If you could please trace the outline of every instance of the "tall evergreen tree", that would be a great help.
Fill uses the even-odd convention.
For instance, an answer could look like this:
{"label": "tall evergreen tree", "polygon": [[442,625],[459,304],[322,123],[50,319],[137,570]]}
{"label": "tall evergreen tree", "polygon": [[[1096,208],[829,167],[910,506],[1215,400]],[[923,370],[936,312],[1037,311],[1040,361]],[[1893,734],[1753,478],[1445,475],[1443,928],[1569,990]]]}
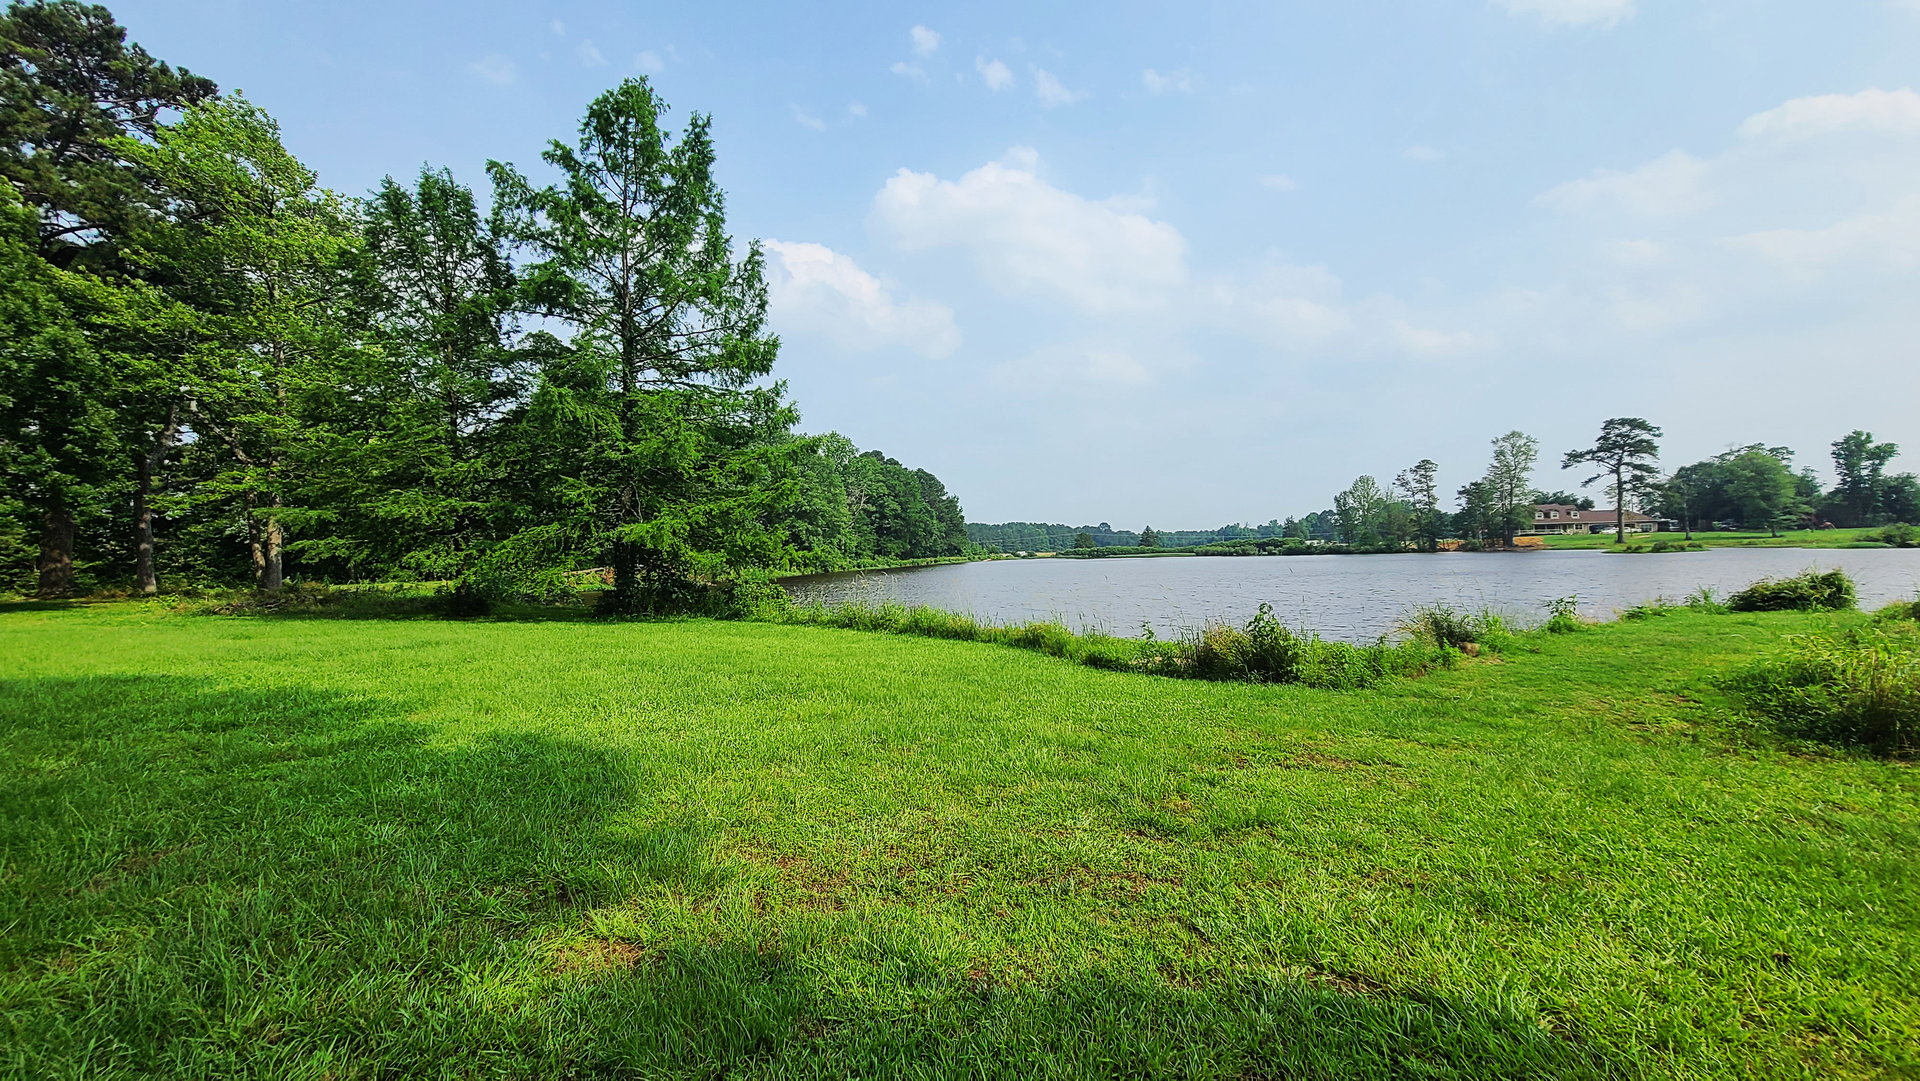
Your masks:
{"label": "tall evergreen tree", "polygon": [[1492,496],[1494,513],[1498,516],[1496,526],[1504,546],[1511,547],[1516,530],[1530,519],[1528,511],[1533,499],[1532,473],[1538,459],[1538,440],[1516,430],[1492,440],[1494,454],[1485,478]]}
{"label": "tall evergreen tree", "polygon": [[178,125],[159,128],[152,144],[129,144],[127,153],[150,174],[168,203],[170,223],[144,232],[135,259],[163,271],[195,332],[187,369],[190,423],[203,451],[217,448],[215,473],[201,484],[198,498],[235,506],[247,534],[257,587],[270,593],[282,588],[288,528],[323,518],[326,509],[300,506],[298,490],[319,464],[310,454],[323,434],[304,412],[330,398],[353,397],[357,377],[341,363],[350,355],[355,261],[360,242],[343,200],[318,186],[316,176],[284,149],[274,120],[243,98],[232,97],[193,107]]}
{"label": "tall evergreen tree", "polygon": [[104,7],[63,0],[11,4],[0,22],[0,174],[11,180],[38,214],[36,243],[41,254],[58,265],[69,267],[155,210],[151,184],[125,152],[124,137],[155,138],[163,109],[183,109],[215,97],[214,82],[156,61],[139,46],[126,43],[126,32]]}
{"label": "tall evergreen tree", "polygon": [[572,530],[575,544],[605,545],[616,577],[608,608],[616,612],[649,611],[692,578],[780,558],[780,536],[768,519],[790,492],[771,482],[773,459],[792,457],[796,445],[775,440],[794,420],[781,384],[766,385],[779,343],[766,329],[764,258],[756,243],[736,262],[724,220],[724,198],[713,177],[714,154],[708,118],[696,113],[677,140],[660,123],[666,109],[643,77],[607,90],[590,105],[574,146],[554,141],[542,158],[562,174],[559,184],[536,188],[509,165],[491,161],[496,206],[533,262],[525,268],[526,294],[534,309],[570,325],[569,353],[544,374],[532,407],[557,461],[565,461],[568,484],[556,526]]}
{"label": "tall evergreen tree", "polygon": [[1583,463],[1595,466],[1599,471],[1581,483],[1583,487],[1605,477],[1613,478],[1608,488],[1615,503],[1617,543],[1625,544],[1624,517],[1629,502],[1652,485],[1658,475],[1656,465],[1658,446],[1655,440],[1662,434],[1661,429],[1640,418],[1612,418],[1603,422],[1601,432],[1595,444],[1590,448],[1568,452],[1563,458],[1562,469]]}

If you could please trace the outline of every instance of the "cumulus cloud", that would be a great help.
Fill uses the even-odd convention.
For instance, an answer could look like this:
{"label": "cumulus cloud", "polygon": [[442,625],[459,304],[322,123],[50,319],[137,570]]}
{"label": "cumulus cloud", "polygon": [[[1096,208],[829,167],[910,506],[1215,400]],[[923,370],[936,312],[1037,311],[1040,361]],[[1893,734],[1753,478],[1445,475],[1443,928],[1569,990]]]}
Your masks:
{"label": "cumulus cloud", "polygon": [[1621,22],[1632,18],[1636,12],[1636,0],[1490,0],[1494,5],[1515,16],[1536,16],[1547,27],[1559,27],[1597,25],[1603,29],[1609,29]]}
{"label": "cumulus cloud", "polygon": [[824,130],[826,126],[825,122],[819,118],[806,113],[801,107],[796,104],[790,106],[794,119],[803,126],[815,130]]}
{"label": "cumulus cloud", "polygon": [[553,33],[557,36],[564,36],[565,32],[565,24],[560,20],[556,18],[551,21],[550,26]]}
{"label": "cumulus cloud", "polygon": [[1282,192],[1290,192],[1296,190],[1297,184],[1292,178],[1285,174],[1267,174],[1258,178],[1258,183],[1262,186],[1271,190]]}
{"label": "cumulus cloud", "polygon": [[1907,135],[1920,134],[1920,96],[1909,87],[1890,92],[1872,88],[1856,94],[1833,94],[1792,99],[1777,107],[1751,116],[1740,125],[1739,134],[1746,139],[1792,140],[1849,131],[1869,131]]}
{"label": "cumulus cloud", "polygon": [[658,75],[665,70],[665,63],[655,52],[648,50],[636,54],[634,61],[634,66],[643,73],[650,75]]}
{"label": "cumulus cloud", "polygon": [[1191,76],[1186,69],[1180,69],[1164,74],[1160,73],[1153,68],[1143,70],[1142,81],[1148,92],[1158,95],[1171,92],[1192,93]]}
{"label": "cumulus cloud", "polygon": [[819,334],[841,348],[865,350],[888,348],[908,349],[932,360],[950,355],[962,342],[950,307],[912,297],[900,301],[874,276],[861,269],[853,259],[819,244],[768,240],[762,244],[768,254],[770,312],[777,328]]}
{"label": "cumulus cloud", "polygon": [[1085,91],[1076,92],[1068,88],[1050,73],[1037,67],[1031,68],[1035,84],[1036,94],[1041,104],[1047,107],[1055,107],[1065,105],[1089,96]]}
{"label": "cumulus cloud", "polygon": [[890,65],[889,70],[894,74],[910,78],[923,83],[929,81],[926,72],[920,66],[903,61],[898,61]]}
{"label": "cumulus cloud", "polygon": [[1162,307],[1186,277],[1187,242],[1174,226],[1051,186],[1036,175],[1038,155],[1029,148],[1015,148],[1003,158],[951,180],[902,168],[875,197],[869,221],[873,229],[901,251],[957,250],[966,252],[994,288],[1016,294],[1038,291],[1062,298],[1085,312],[1107,312]]}
{"label": "cumulus cloud", "polygon": [[1600,206],[1615,206],[1632,215],[1645,218],[1677,216],[1704,209],[1716,201],[1707,183],[1708,163],[1681,150],[1675,150],[1630,172],[1599,170],[1588,178],[1565,182],[1541,194],[1536,200],[1539,204],[1564,211],[1578,211]]}
{"label": "cumulus cloud", "polygon": [[508,57],[495,53],[468,64],[469,72],[494,85],[508,85],[517,81],[518,75],[517,65]]}
{"label": "cumulus cloud", "polygon": [[591,40],[587,39],[580,42],[576,49],[576,53],[582,64],[591,67],[604,66],[606,62],[604,57]]}
{"label": "cumulus cloud", "polygon": [[1015,77],[1006,64],[997,59],[989,61],[982,57],[976,57],[975,65],[976,69],[989,89],[996,92],[1008,89],[1014,85]]}
{"label": "cumulus cloud", "polygon": [[850,102],[847,108],[848,113],[854,117],[863,118],[868,115],[868,108],[858,100]]}
{"label": "cumulus cloud", "polygon": [[915,25],[910,29],[909,34],[914,52],[921,55],[927,55],[936,52],[942,42],[942,35],[923,25]]}
{"label": "cumulus cloud", "polygon": [[1426,145],[1413,145],[1403,150],[1403,156],[1411,160],[1423,162],[1437,162],[1445,159],[1446,155],[1442,150]]}

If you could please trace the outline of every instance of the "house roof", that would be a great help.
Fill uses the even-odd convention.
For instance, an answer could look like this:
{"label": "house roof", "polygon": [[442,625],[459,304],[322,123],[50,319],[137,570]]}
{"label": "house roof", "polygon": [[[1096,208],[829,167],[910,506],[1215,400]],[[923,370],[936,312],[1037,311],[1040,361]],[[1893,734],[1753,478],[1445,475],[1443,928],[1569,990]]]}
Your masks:
{"label": "house roof", "polygon": [[[1614,522],[1616,514],[1616,510],[1612,508],[1602,508],[1586,512],[1584,514],[1609,522]],[[1624,521],[1628,523],[1655,521],[1653,517],[1628,509],[1624,514]]]}
{"label": "house roof", "polygon": [[1590,514],[1595,512],[1584,510],[1574,505],[1560,504],[1535,504],[1532,509],[1538,513],[1548,513],[1556,511],[1561,512],[1563,517],[1573,514]]}

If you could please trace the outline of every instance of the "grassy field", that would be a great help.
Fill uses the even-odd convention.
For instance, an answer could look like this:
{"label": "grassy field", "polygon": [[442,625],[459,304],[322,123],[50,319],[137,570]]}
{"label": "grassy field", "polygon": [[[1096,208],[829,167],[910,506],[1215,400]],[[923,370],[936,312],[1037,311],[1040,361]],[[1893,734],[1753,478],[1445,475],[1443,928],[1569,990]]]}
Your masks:
{"label": "grassy field", "polygon": [[1197,682],[1106,672],[990,645],[760,623],[387,620],[197,616],[128,603],[0,612],[0,1073],[22,1077],[1164,1076],[1169,1077],[1882,1077],[1920,1074],[1920,782],[1908,765],[1783,746],[1733,723],[1712,678],[1791,633],[1861,616],[1676,614],[1597,628],[1362,693]]}
{"label": "grassy field", "polygon": [[[1815,530],[1786,530],[1776,538],[1765,532],[1693,532],[1693,540],[1709,547],[1768,547],[1839,548],[1857,546],[1884,547],[1871,538],[1882,531],[1881,527]],[[1549,548],[1600,549],[1616,547],[1614,533],[1609,531],[1603,534],[1551,536],[1540,537]],[[1658,540],[1677,542],[1684,540],[1685,533],[1629,534],[1630,544],[1648,545]]]}

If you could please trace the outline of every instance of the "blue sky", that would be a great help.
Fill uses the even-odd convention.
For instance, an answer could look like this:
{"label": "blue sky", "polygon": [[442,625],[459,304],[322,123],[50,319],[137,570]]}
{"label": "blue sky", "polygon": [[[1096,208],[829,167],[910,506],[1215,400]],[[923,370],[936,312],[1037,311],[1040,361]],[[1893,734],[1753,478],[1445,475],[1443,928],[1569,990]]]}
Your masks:
{"label": "blue sky", "polygon": [[1317,510],[1362,472],[1385,479],[1423,456],[1437,459],[1448,491],[1484,470],[1490,438],[1516,427],[1542,440],[1542,486],[1574,485],[1555,465],[1611,415],[1642,415],[1663,426],[1669,467],[1742,443],[1789,444],[1825,472],[1827,444],[1857,426],[1910,447],[1898,469],[1920,464],[1920,0],[1413,0],[1401,3],[1129,4],[387,4],[117,2],[112,9],[152,53],[244,91],[281,120],[288,144],[335,189],[354,195],[430,161],[479,186],[489,157],[536,172],[547,139],[570,136],[588,99],[626,75],[645,72],[677,110],[712,113],[735,235],[768,243],[784,375],[811,431],[832,430],[942,476],[976,521],[1033,520],[1195,527]]}

